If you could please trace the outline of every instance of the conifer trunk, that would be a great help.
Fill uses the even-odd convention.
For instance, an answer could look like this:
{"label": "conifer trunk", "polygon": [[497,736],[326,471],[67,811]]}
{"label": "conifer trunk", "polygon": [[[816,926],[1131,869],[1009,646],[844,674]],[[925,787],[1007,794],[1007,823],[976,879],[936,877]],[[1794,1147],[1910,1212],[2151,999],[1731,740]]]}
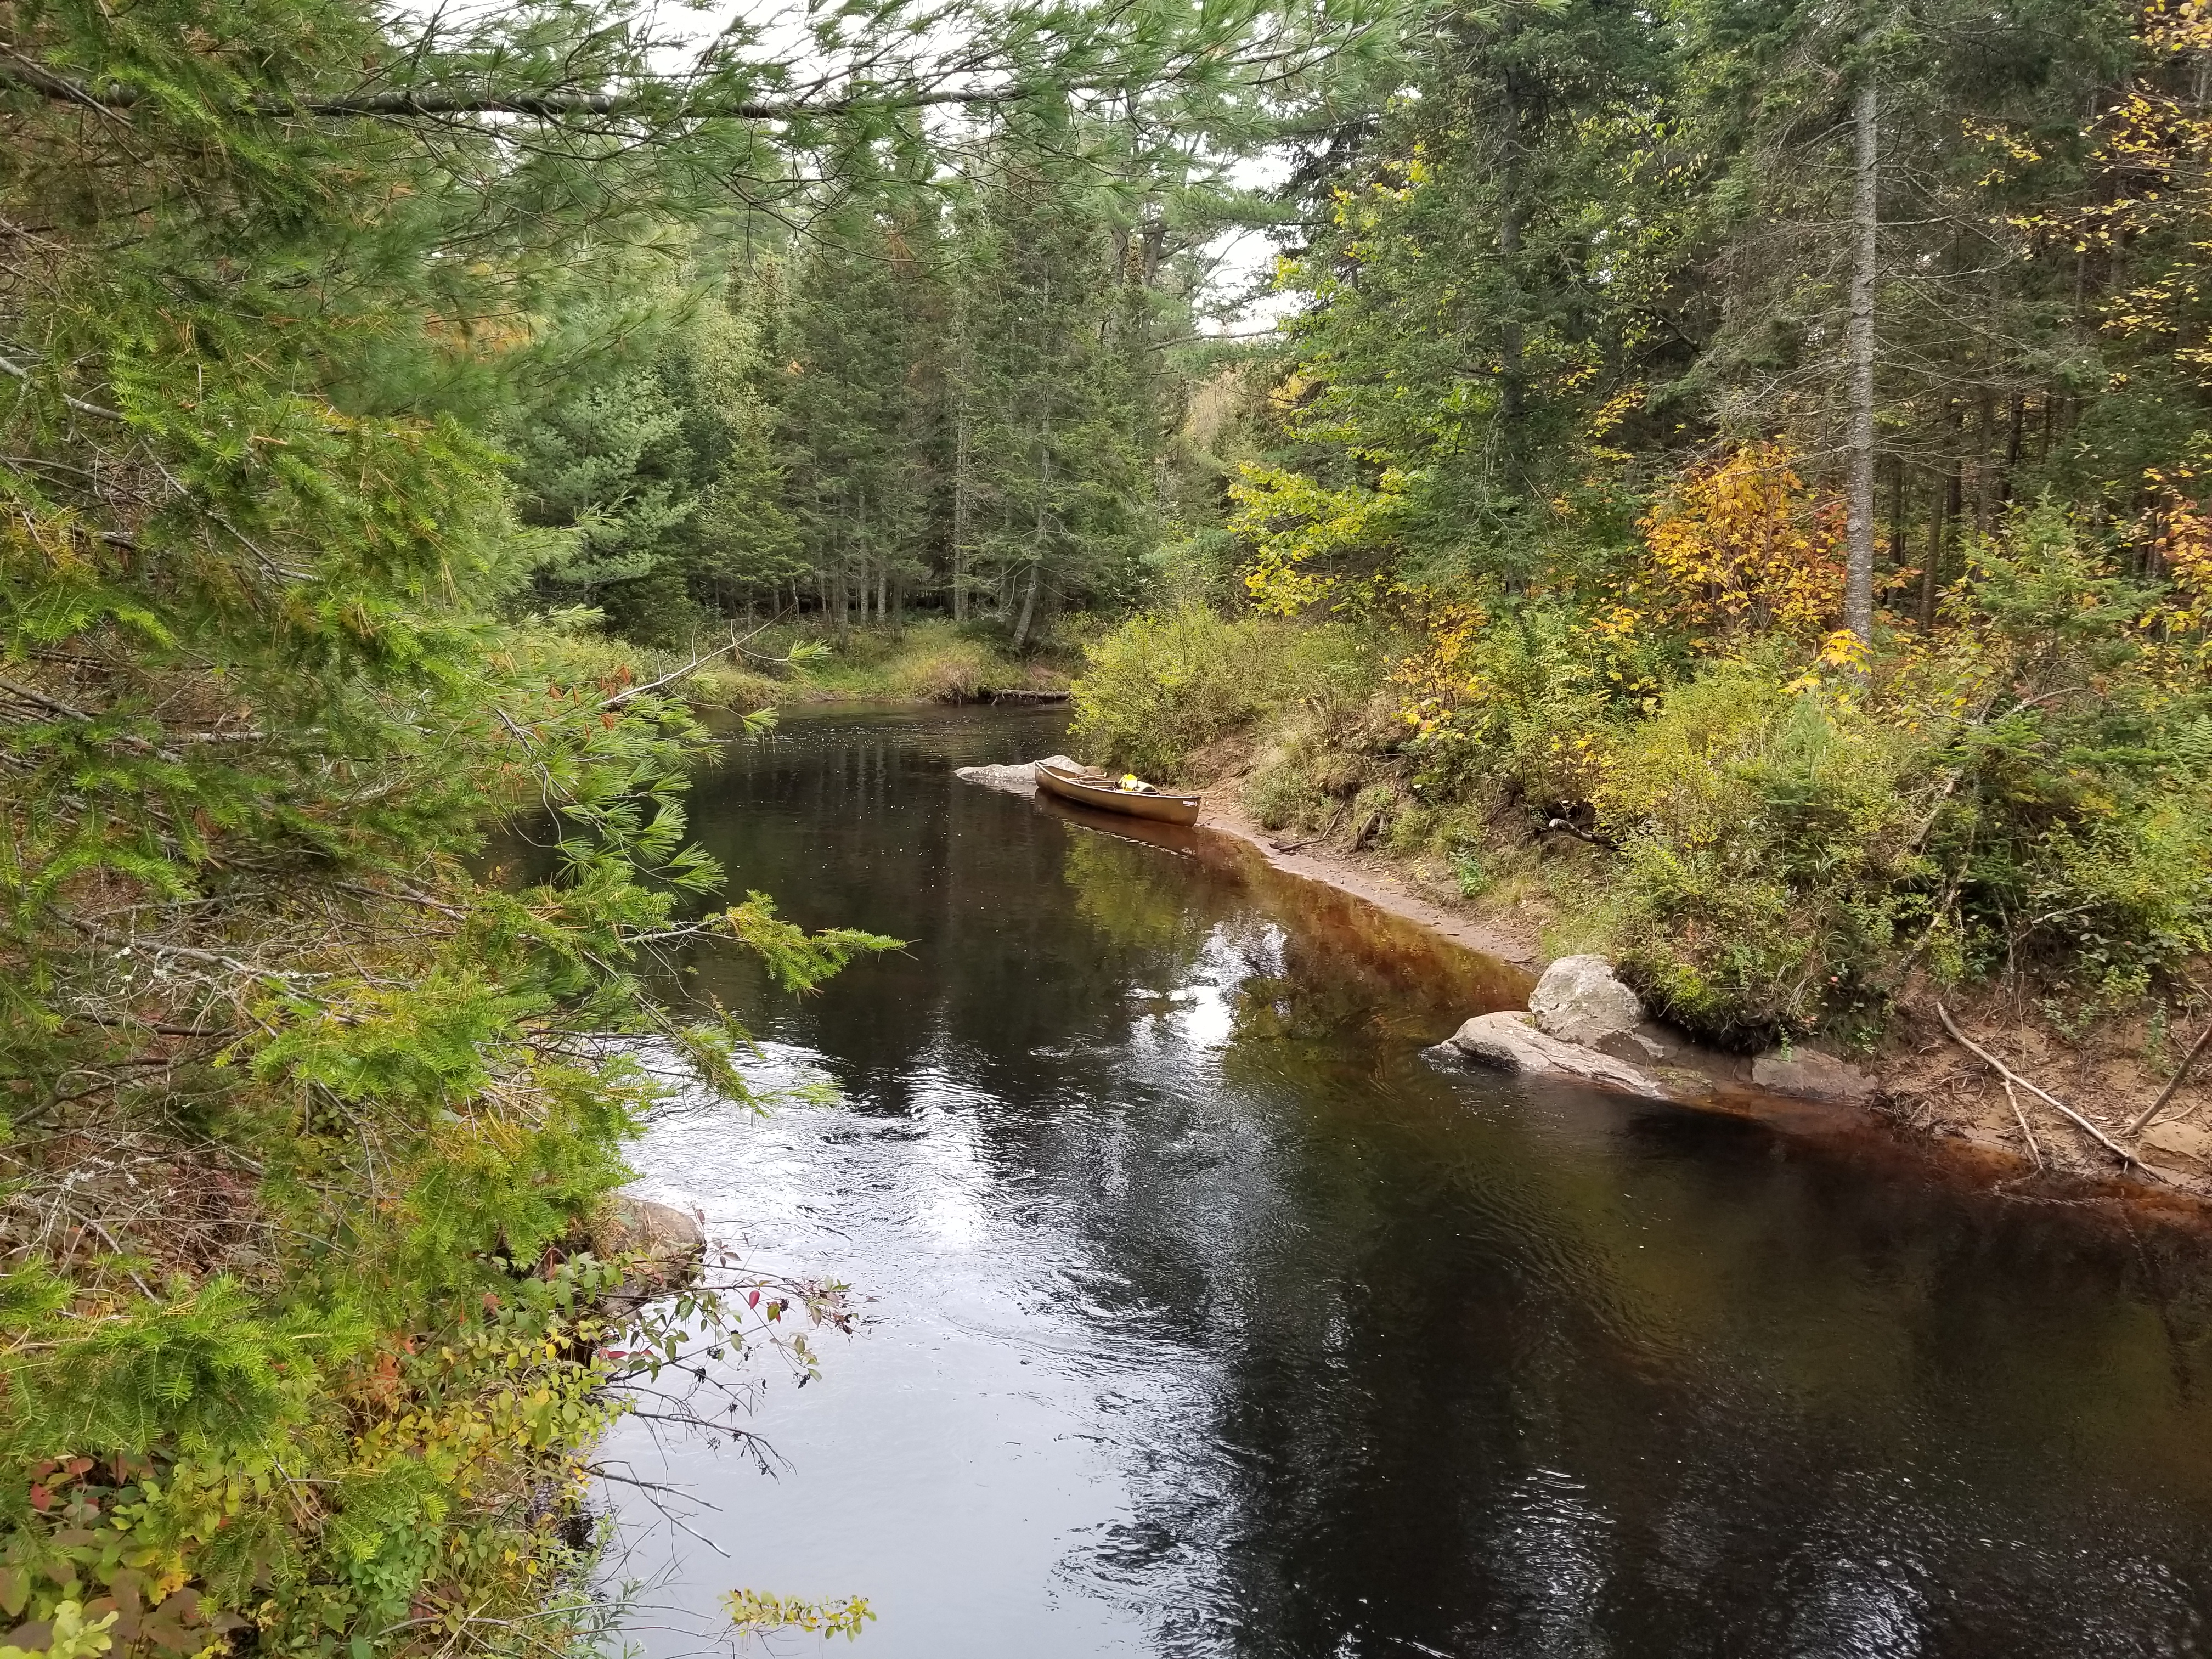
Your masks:
{"label": "conifer trunk", "polygon": [[1524,431],[1527,399],[1524,331],[1520,313],[1520,265],[1524,214],[1521,117],[1512,70],[1508,70],[1503,79],[1498,177],[1501,198],[1498,250],[1506,295],[1500,326],[1500,410],[1503,442],[1509,473],[1508,487],[1517,493],[1526,477]]}
{"label": "conifer trunk", "polygon": [[953,487],[951,562],[952,612],[956,622],[965,622],[968,612],[966,559],[969,514],[969,381],[971,372],[970,355],[963,330],[958,362],[954,418]]}
{"label": "conifer trunk", "polygon": [[1032,549],[1022,605],[1012,641],[1013,650],[1018,652],[1024,647],[1033,620],[1042,564],[1044,557],[1051,471],[1050,427],[1048,420],[1042,452],[1039,487],[1033,529]]}
{"label": "conifer trunk", "polygon": [[1031,561],[1017,625],[1012,639],[1012,648],[1018,653],[1024,647],[1032,623],[1039,582],[1039,566],[1036,561]]}
{"label": "conifer trunk", "polygon": [[1878,153],[1876,90],[1870,72],[1855,97],[1852,239],[1847,343],[1849,376],[1846,447],[1848,466],[1844,627],[1865,643],[1872,639],[1875,525],[1875,448],[1874,428],[1875,285],[1876,274]]}

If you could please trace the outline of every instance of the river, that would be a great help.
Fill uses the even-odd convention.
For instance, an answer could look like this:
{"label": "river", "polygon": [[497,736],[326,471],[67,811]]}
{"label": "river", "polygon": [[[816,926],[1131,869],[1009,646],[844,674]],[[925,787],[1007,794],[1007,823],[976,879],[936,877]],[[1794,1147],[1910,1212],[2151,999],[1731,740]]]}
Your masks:
{"label": "river", "polygon": [[732,876],[808,926],[858,925],[911,941],[803,1000],[777,993],[738,954],[697,957],[695,986],[737,1010],[762,1040],[765,1081],[827,1081],[837,1097],[752,1112],[702,1098],[665,1109],[634,1152],[639,1193],[697,1206],[759,1266],[843,1279],[864,1300],[855,1334],[819,1334],[823,1375],[804,1389],[763,1367],[751,1424],[783,1460],[771,1477],[730,1449],[626,1425],[605,1456],[681,1495],[673,1522],[627,1486],[605,1487],[640,1643],[657,1659],[704,1650],[722,1589],[869,1598],[878,1617],[852,1650],[861,1659],[1082,1659],[1085,1656],[2025,1656],[2203,1652],[2212,1606],[2212,1284],[2197,1238],[2099,1207],[2010,1195],[1882,1140],[1433,1067],[1419,1051],[1500,994],[1498,970],[1340,895],[952,781],[955,764],[1028,758],[1058,745],[1051,713],[903,709],[814,714],[729,754],[695,789],[696,830]]}

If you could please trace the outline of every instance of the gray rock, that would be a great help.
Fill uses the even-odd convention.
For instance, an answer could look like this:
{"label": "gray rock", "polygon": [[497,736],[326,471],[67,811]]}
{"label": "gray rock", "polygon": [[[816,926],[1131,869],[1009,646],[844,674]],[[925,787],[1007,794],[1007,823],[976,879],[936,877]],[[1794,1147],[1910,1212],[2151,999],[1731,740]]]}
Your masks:
{"label": "gray rock", "polygon": [[655,1256],[697,1255],[703,1252],[707,1240],[695,1217],[668,1204],[619,1194],[614,1200],[617,1225],[626,1249]]}
{"label": "gray rock", "polygon": [[639,1258],[625,1274],[623,1283],[604,1298],[604,1310],[612,1316],[625,1317],[647,1303],[681,1289],[697,1278],[708,1241],[695,1218],[672,1206],[626,1194],[616,1194],[599,1246],[609,1255],[634,1255]]}
{"label": "gray rock", "polygon": [[1796,1048],[1755,1058],[1751,1069],[1754,1085],[1781,1094],[1840,1104],[1862,1105],[1871,1102],[1879,1087],[1872,1077],[1835,1056],[1808,1048]]}
{"label": "gray rock", "polygon": [[[1035,768],[1039,763],[1025,763],[1018,764],[975,766],[956,769],[955,776],[960,780],[1017,793],[1032,793],[1036,788]],[[1046,757],[1046,762],[1062,769],[1080,770],[1079,763],[1066,756],[1057,755]]]}
{"label": "gray rock", "polygon": [[1554,1037],[1537,1028],[1528,1013],[1505,1011],[1471,1018],[1434,1053],[1516,1073],[1591,1083],[1650,1097],[1664,1097],[1661,1086],[1637,1067],[1594,1048]]}
{"label": "gray rock", "polygon": [[1591,954],[1558,958],[1547,968],[1528,1003],[1537,1025],[1546,1034],[1569,1042],[1591,1044],[1632,1030],[1644,1020],[1644,1011],[1636,994],[1619,980],[1607,959]]}

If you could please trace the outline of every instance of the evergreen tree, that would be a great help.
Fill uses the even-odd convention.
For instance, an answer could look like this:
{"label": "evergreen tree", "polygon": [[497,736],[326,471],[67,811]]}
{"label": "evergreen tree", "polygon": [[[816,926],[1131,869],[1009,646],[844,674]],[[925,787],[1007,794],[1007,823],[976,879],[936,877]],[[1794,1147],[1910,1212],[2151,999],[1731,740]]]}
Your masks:
{"label": "evergreen tree", "polygon": [[961,218],[956,397],[964,466],[957,482],[963,535],[957,562],[963,587],[989,595],[1018,650],[1049,611],[1128,595],[1154,530],[1152,465],[1162,444],[1161,414],[1150,359],[1158,341],[1144,270],[1124,237],[1118,246],[1103,204],[1060,170],[1042,133],[1009,129],[995,140],[984,183]]}

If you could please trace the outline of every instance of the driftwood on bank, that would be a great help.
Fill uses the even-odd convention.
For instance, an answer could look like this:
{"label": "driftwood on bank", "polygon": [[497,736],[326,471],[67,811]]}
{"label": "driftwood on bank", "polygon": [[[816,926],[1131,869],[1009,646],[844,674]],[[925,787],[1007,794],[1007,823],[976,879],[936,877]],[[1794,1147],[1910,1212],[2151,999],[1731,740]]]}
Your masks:
{"label": "driftwood on bank", "polygon": [[2008,1100],[2021,1129],[2035,1168],[2039,1172],[2044,1166],[2044,1160],[2010,1076],[2002,1078]]}
{"label": "driftwood on bank", "polygon": [[2141,1160],[2111,1138],[2084,1116],[2021,1074],[2013,1071],[1992,1054],[1965,1036],[1941,1001],[1936,1005],[1939,1017],[1948,1033],[1956,1042],[1985,1062],[2009,1085],[2016,1085],[2039,1097],[2120,1158],[2124,1164],[2142,1168]]}
{"label": "driftwood on bank", "polygon": [[2149,1108],[2124,1126],[2129,1135],[2137,1135],[2160,1115],[2184,1084],[2197,1060],[2212,1040],[2212,1023],[2209,1023],[2181,1062],[2173,1077]]}

